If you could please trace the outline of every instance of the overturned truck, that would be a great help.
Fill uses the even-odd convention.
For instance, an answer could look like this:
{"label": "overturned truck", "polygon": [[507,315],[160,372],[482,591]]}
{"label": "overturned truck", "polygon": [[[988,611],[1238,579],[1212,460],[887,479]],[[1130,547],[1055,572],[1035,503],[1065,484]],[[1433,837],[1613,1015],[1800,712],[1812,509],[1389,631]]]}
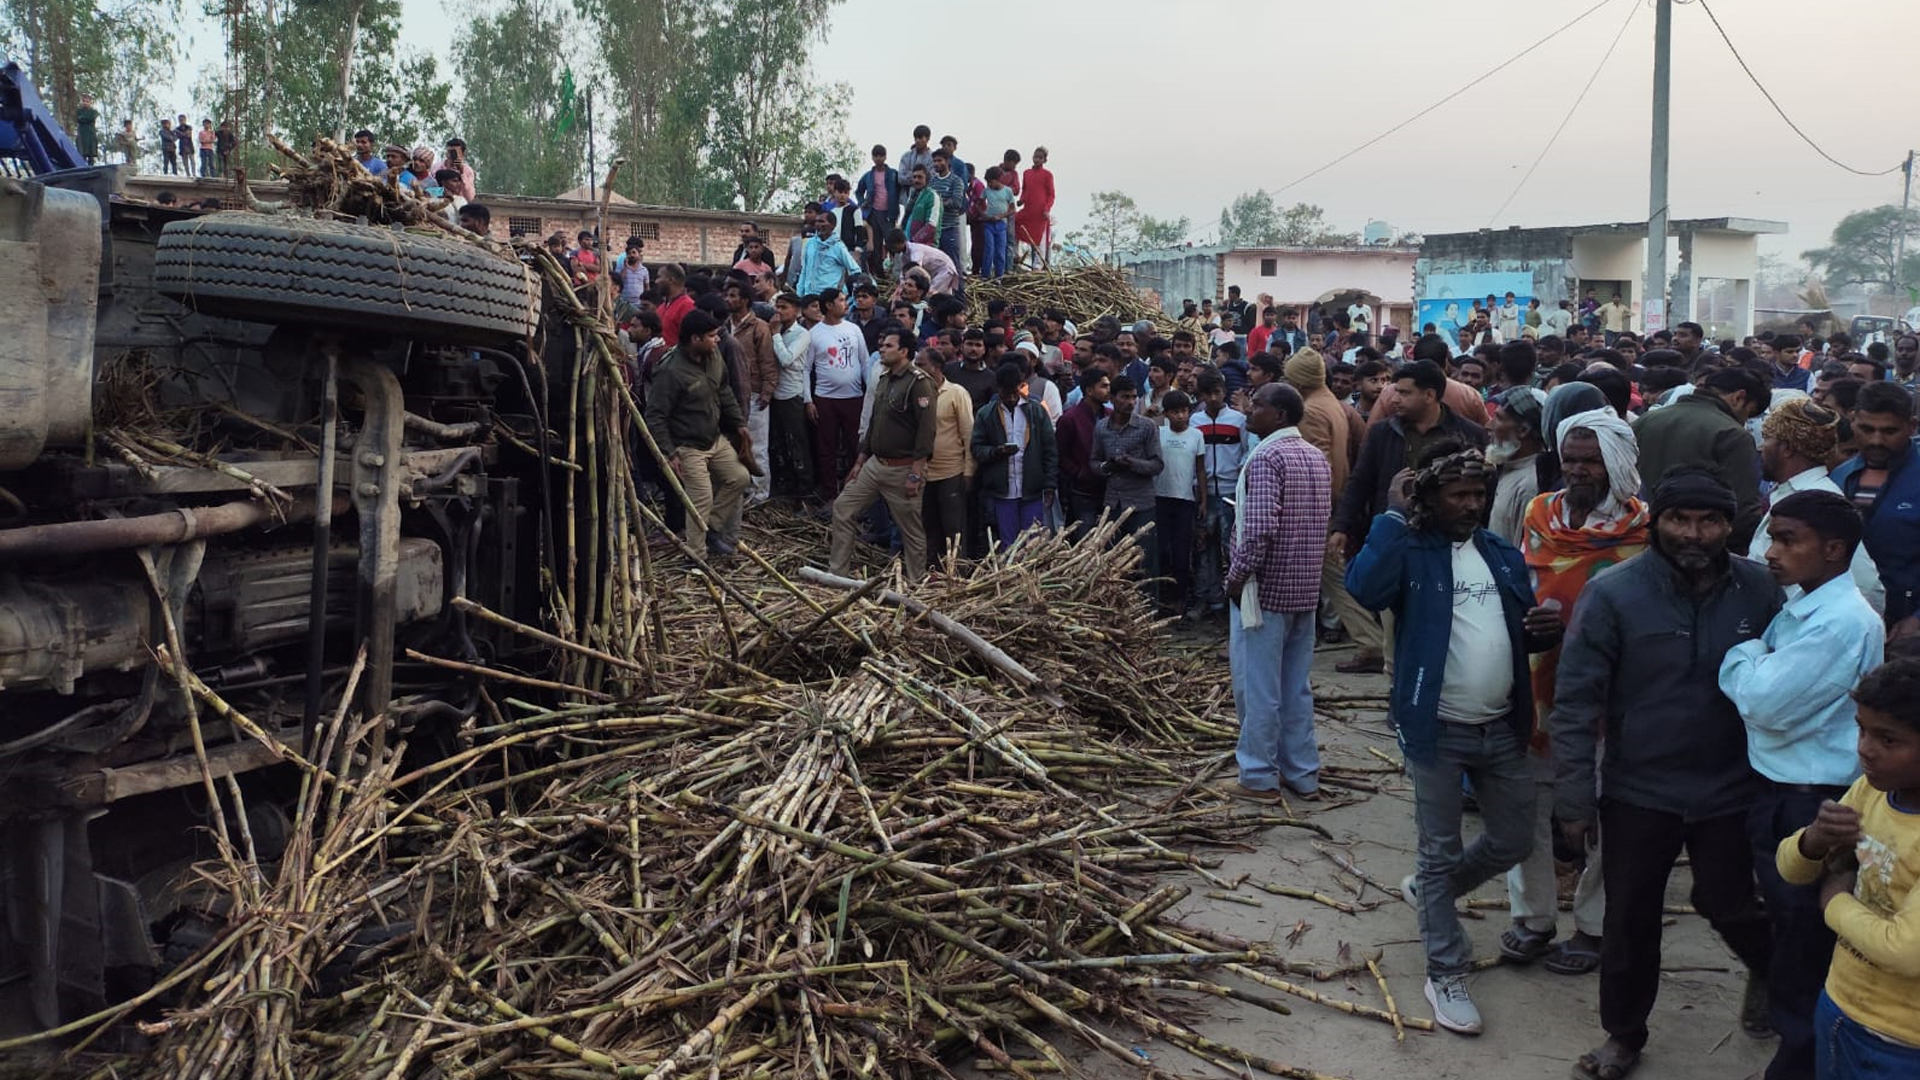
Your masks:
{"label": "overturned truck", "polygon": [[445,661],[512,664],[518,644],[495,625],[469,621],[451,601],[462,596],[532,624],[540,621],[542,563],[552,556],[546,366],[535,362],[540,286],[520,260],[452,238],[294,215],[176,210],[115,200],[110,168],[0,180],[0,777],[0,992],[17,1024],[50,1025],[124,996],[203,942],[219,915],[185,869],[209,853],[207,779],[256,792],[243,825],[267,858],[285,827],[275,786],[290,783],[269,745],[238,730],[241,720],[198,708],[166,665],[187,670],[275,740],[294,747],[340,704],[356,657],[366,649],[357,705],[385,715],[421,754],[445,750],[475,706],[473,686]]}

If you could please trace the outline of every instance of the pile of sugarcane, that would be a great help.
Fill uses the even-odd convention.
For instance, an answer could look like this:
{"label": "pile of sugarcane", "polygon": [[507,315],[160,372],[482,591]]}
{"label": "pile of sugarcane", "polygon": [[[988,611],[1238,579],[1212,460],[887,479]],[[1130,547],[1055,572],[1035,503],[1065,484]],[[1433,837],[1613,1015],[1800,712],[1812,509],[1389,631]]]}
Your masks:
{"label": "pile of sugarcane", "polygon": [[[496,709],[468,724],[454,755],[410,765],[403,746],[380,763],[363,763],[370,724],[335,716],[311,762],[285,751],[303,779],[286,853],[261,866],[243,832],[218,837],[227,857],[210,869],[223,928],[209,946],[152,994],[167,1010],[131,1015],[154,1044],[145,1054],[99,1063],[119,1077],[938,1076],[958,1053],[1016,1073],[1075,1069],[1056,1040],[1073,1039],[1150,1074],[1131,1046],[1154,1039],[1224,1064],[1305,1078],[1317,1073],[1203,1037],[1181,1018],[1196,994],[1234,999],[1284,1015],[1291,997],[1391,1022],[1390,1012],[1326,998],[1287,977],[1362,972],[1366,959],[1331,972],[1167,917],[1189,887],[1155,881],[1155,871],[1185,871],[1227,888],[1202,850],[1274,825],[1321,832],[1283,809],[1240,810],[1206,783],[1226,760],[1217,724],[1174,708],[1150,721],[1089,716],[1079,704],[1129,679],[1165,680],[1133,693],[1191,701],[1203,686],[1139,620],[1137,603],[1090,603],[1101,592],[1124,598],[1123,557],[1063,559],[1039,545],[993,560],[970,582],[949,584],[976,635],[1008,646],[997,661],[907,608],[942,593],[794,583],[823,613],[769,603],[762,612],[846,664],[778,678],[794,639],[737,627],[692,633],[699,583],[665,615],[686,668],[656,667],[668,691],[637,700],[533,702],[508,679],[489,683]],[[176,671],[205,710],[250,729],[209,687]],[[761,574],[739,573],[743,596],[786,590]],[[245,822],[237,786],[218,793]],[[1098,672],[1103,656],[1137,661]],[[1065,708],[1048,704],[1057,677]]]}
{"label": "pile of sugarcane", "polygon": [[294,208],[350,220],[364,218],[368,223],[436,227],[452,233],[460,231],[442,213],[453,203],[449,197],[431,198],[400,182],[398,169],[374,175],[359,162],[351,148],[325,136],[316,139],[310,150],[302,152],[270,133],[268,143],[290,164],[269,166],[275,177],[289,182],[289,198],[284,201],[262,201],[252,194],[245,170],[236,169],[236,195],[249,210],[270,211]]}
{"label": "pile of sugarcane", "polygon": [[998,278],[974,278],[967,281],[966,294],[969,305],[969,323],[979,325],[985,321],[986,304],[997,299],[1024,306],[1029,316],[1039,315],[1052,308],[1065,312],[1078,326],[1085,327],[1101,316],[1113,315],[1125,326],[1146,318],[1164,333],[1171,333],[1175,322],[1151,304],[1134,288],[1125,269],[1101,263],[1085,263],[1039,271],[1023,270]]}
{"label": "pile of sugarcane", "polygon": [[[456,605],[551,650],[543,669],[511,670],[412,654],[468,671],[482,707],[451,733],[452,753],[408,754],[406,733],[375,740],[382,718],[342,712],[323,723],[311,756],[280,748],[300,783],[284,852],[268,859],[256,848],[238,784],[204,776],[220,858],[202,868],[210,943],[145,994],[64,1028],[1,1046],[65,1037],[71,1071],[124,1078],[481,1078],[942,1076],[957,1054],[1018,1076],[1080,1071],[1056,1041],[1070,1039],[1145,1076],[1167,1075],[1128,1041],[1158,1040],[1240,1074],[1248,1068],[1312,1080],[1320,1073],[1207,1039],[1181,1019],[1197,993],[1288,1013],[1283,995],[1404,1027],[1428,1027],[1393,1010],[1336,1000],[1286,979],[1297,972],[1326,980],[1369,970],[1375,956],[1329,969],[1172,918],[1189,887],[1153,876],[1171,870],[1229,889],[1204,849],[1274,825],[1325,834],[1281,805],[1251,811],[1210,786],[1232,758],[1218,677],[1176,656],[1130,579],[1139,552],[1107,529],[1074,546],[1037,536],[974,567],[947,561],[933,581],[908,589],[886,574],[845,582],[801,565],[824,547],[824,529],[786,517],[747,534],[744,563],[723,572],[663,531],[630,472],[635,413],[606,320],[560,288],[558,327],[573,329],[579,363],[564,377],[578,416],[543,442],[566,476],[547,626],[527,626],[462,599]],[[161,650],[160,663],[199,710],[262,742],[270,736]],[[133,1027],[147,1044],[99,1057],[99,1036]],[[1309,890],[1252,882],[1267,891],[1355,910]]]}

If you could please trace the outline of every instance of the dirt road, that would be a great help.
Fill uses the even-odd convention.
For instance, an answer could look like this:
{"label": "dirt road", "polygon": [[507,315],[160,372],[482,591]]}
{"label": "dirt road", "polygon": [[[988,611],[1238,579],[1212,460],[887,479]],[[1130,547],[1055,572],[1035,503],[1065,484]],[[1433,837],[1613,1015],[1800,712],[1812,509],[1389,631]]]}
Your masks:
{"label": "dirt road", "polygon": [[[1408,1077],[1429,1080],[1532,1080],[1567,1077],[1577,1056],[1603,1040],[1597,1017],[1598,976],[1566,977],[1536,967],[1499,966],[1472,976],[1472,988],[1487,1025],[1480,1038],[1410,1031],[1400,1044],[1389,1026],[1221,974],[1218,980],[1291,1005],[1290,1017],[1231,1000],[1204,998],[1194,1002],[1193,1026],[1209,1037],[1313,1072],[1358,1080]],[[1422,995],[1424,964],[1414,912],[1401,900],[1368,886],[1356,897],[1356,881],[1315,849],[1331,845],[1302,830],[1276,827],[1255,840],[1255,851],[1229,851],[1216,875],[1231,882],[1243,875],[1276,884],[1305,887],[1365,907],[1349,915],[1312,901],[1278,897],[1243,883],[1231,894],[1258,906],[1208,897],[1220,889],[1194,875],[1183,879],[1194,893],[1174,914],[1189,922],[1265,943],[1300,961],[1336,967],[1344,950],[1356,961],[1378,947],[1387,983],[1404,1016],[1431,1017]],[[1667,928],[1661,997],[1651,1023],[1652,1040],[1635,1080],[1740,1080],[1765,1065],[1774,1044],[1747,1037],[1737,1022],[1745,971],[1697,915],[1675,915]],[[1392,888],[1414,866],[1411,783],[1401,775],[1369,776],[1382,790],[1307,816],[1325,827],[1366,875]],[[1362,711],[1351,722],[1319,720],[1325,762],[1377,768],[1383,764],[1367,748],[1400,757],[1381,712]],[[1349,653],[1323,650],[1316,658],[1315,686],[1321,696],[1385,695],[1386,678],[1339,676],[1331,665]],[[1322,983],[1302,974],[1294,982],[1329,996],[1378,1007],[1384,1003],[1372,976],[1364,972]],[[1509,922],[1503,905],[1465,922],[1478,957],[1498,957],[1498,936]],[[1162,1068],[1190,1076],[1220,1076],[1221,1071],[1156,1040],[1138,1045]],[[1125,1071],[1110,1059],[1090,1054],[1080,1057],[1092,1076],[1116,1076]],[[1670,904],[1686,904],[1690,879],[1682,866],[1670,885]],[[1505,902],[1504,882],[1483,886],[1473,898]],[[1562,935],[1571,931],[1571,915],[1562,914]],[[1478,829],[1478,819],[1468,817],[1469,837]],[[1232,779],[1231,762],[1218,775]]]}

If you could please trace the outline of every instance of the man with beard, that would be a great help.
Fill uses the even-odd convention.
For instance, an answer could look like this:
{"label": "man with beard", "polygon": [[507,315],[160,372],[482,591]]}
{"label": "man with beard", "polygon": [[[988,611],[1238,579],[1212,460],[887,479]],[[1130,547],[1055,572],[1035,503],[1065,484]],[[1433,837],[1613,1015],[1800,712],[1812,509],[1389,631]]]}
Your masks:
{"label": "man with beard", "polygon": [[[1557,442],[1563,489],[1535,497],[1526,508],[1521,546],[1540,603],[1557,608],[1564,620],[1575,619],[1581,594],[1590,580],[1604,569],[1642,554],[1648,542],[1648,513],[1638,494],[1637,449],[1631,429],[1612,409],[1604,407],[1574,414],[1558,423]],[[1574,933],[1566,942],[1550,947],[1557,928],[1558,893],[1552,845],[1551,790],[1554,777],[1545,731],[1535,731],[1530,747],[1535,779],[1545,790],[1533,854],[1507,874],[1512,926],[1501,938],[1502,955],[1521,964],[1545,957],[1547,970],[1564,975],[1589,974],[1599,965],[1604,930],[1601,859],[1598,844],[1586,853],[1573,904]],[[1532,689],[1538,716],[1549,715],[1554,701],[1559,648],[1532,657]]]}
{"label": "man with beard", "polygon": [[1537,458],[1544,448],[1543,413],[1547,395],[1529,386],[1515,386],[1490,403],[1495,406],[1489,430],[1490,443],[1486,452],[1487,463],[1498,471],[1489,518],[1489,528],[1517,547],[1521,546],[1528,505],[1540,491]]}
{"label": "man with beard", "polygon": [[1886,591],[1885,609],[1889,642],[1920,632],[1920,535],[1920,451],[1913,443],[1915,428],[1913,394],[1892,382],[1875,382],[1861,387],[1850,419],[1858,454],[1835,470],[1831,477],[1865,519],[1864,543],[1878,568]]}
{"label": "man with beard", "polygon": [[1894,362],[1893,378],[1905,388],[1913,389],[1917,378],[1920,377],[1920,335],[1906,333],[1896,339],[1893,350]]}
{"label": "man with beard", "polygon": [[[1771,410],[1762,426],[1761,458],[1764,477],[1775,484],[1768,496],[1773,504],[1801,491],[1819,491],[1842,494],[1842,489],[1829,478],[1826,463],[1831,460],[1838,442],[1840,418],[1836,412],[1802,399],[1785,401]],[[1886,595],[1879,571],[1863,543],[1855,546],[1850,575],[1866,601],[1877,612],[1885,612]],[[1772,541],[1768,531],[1770,515],[1763,517],[1746,555],[1763,564]]]}
{"label": "man with beard", "polygon": [[[1413,465],[1429,445],[1445,441],[1480,447],[1487,443],[1484,429],[1458,416],[1441,401],[1449,384],[1438,365],[1430,361],[1415,361],[1398,372],[1392,418],[1369,428],[1355,464],[1338,499],[1328,543],[1330,555],[1348,561],[1366,535],[1367,524],[1390,507],[1399,474]],[[1374,653],[1362,647],[1352,659],[1335,665],[1342,674],[1377,673],[1387,669],[1390,652]]]}
{"label": "man with beard", "polygon": [[1760,789],[1748,762],[1745,725],[1714,677],[1730,649],[1761,634],[1782,606],[1779,592],[1764,567],[1727,554],[1738,504],[1732,489],[1704,468],[1678,468],[1654,488],[1652,549],[1587,583],[1560,659],[1549,730],[1556,774],[1555,815],[1567,850],[1587,851],[1597,822],[1609,848],[1602,868],[1605,906],[1599,1011],[1608,1040],[1579,1058],[1576,1072],[1594,1080],[1616,1080],[1634,1069],[1649,1036],[1647,1022],[1659,991],[1663,913],[1669,876],[1684,847],[1693,877],[1692,903],[1750,971],[1741,1022],[1751,1031],[1765,1031],[1765,985],[1772,932],[1757,902],[1746,815]]}
{"label": "man with beard", "polygon": [[[1479,524],[1487,503],[1488,471],[1480,451],[1443,437],[1427,444],[1414,463],[1391,483],[1389,509],[1373,520],[1346,577],[1346,586],[1360,605],[1394,614],[1396,660],[1389,706],[1414,788],[1418,871],[1401,882],[1404,896],[1417,912],[1428,968],[1425,994],[1439,1026],[1463,1035],[1479,1035],[1483,1023],[1466,984],[1473,952],[1455,909],[1456,900],[1525,858],[1531,845],[1537,795],[1525,759],[1525,742],[1534,725],[1533,696],[1527,689],[1527,654],[1558,642],[1563,625],[1554,611],[1537,605],[1520,552]],[[1463,780],[1470,780],[1481,808],[1485,831],[1470,846],[1462,843]]]}

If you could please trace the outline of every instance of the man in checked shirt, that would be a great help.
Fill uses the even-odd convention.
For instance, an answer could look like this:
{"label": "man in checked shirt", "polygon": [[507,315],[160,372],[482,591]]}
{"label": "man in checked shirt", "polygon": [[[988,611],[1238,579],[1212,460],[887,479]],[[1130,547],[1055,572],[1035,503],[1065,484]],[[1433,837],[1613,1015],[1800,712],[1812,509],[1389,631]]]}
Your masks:
{"label": "man in checked shirt", "polygon": [[1309,673],[1315,640],[1320,577],[1313,560],[1332,510],[1331,472],[1326,456],[1300,435],[1298,425],[1306,410],[1302,397],[1289,383],[1267,382],[1255,391],[1246,428],[1262,440],[1239,472],[1235,502],[1238,509],[1228,547],[1230,559],[1226,576],[1231,684],[1242,731],[1237,751],[1239,779],[1233,793],[1252,799],[1276,800],[1282,785],[1304,798],[1317,798],[1319,765]]}

